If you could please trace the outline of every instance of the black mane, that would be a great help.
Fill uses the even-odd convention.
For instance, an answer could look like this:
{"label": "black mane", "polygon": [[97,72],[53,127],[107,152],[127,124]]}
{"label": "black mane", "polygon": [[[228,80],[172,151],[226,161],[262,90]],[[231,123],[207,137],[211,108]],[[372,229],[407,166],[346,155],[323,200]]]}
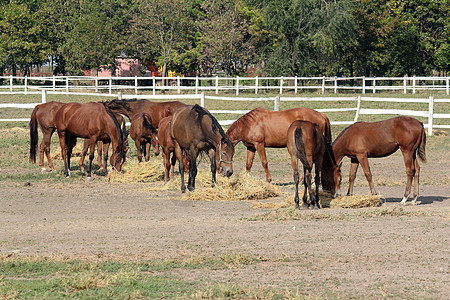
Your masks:
{"label": "black mane", "polygon": [[207,111],[204,108],[197,104],[196,104],[192,107],[192,111],[194,111],[198,114],[196,122],[200,125],[203,118],[203,116],[207,115],[211,120],[212,122],[212,128],[213,132],[219,131],[220,135],[222,136],[222,140],[223,140],[228,144],[232,145],[231,141],[226,134],[223,129],[220,125],[215,117],[213,116]]}

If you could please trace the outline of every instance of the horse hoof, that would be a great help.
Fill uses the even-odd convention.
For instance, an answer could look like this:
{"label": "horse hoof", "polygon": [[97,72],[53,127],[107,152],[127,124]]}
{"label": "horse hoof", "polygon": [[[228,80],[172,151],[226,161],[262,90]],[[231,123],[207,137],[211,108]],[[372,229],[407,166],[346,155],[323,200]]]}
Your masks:
{"label": "horse hoof", "polygon": [[47,171],[46,168],[41,168],[41,173],[45,173]]}
{"label": "horse hoof", "polygon": [[92,177],[90,176],[88,176],[87,179],[88,181],[92,181]]}

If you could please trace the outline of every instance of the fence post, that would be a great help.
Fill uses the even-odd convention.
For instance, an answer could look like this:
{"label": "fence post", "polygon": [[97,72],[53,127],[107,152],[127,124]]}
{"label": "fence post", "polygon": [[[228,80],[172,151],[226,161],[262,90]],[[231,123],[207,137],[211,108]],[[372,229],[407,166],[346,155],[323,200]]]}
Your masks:
{"label": "fence post", "polygon": [[239,95],[239,76],[236,76],[236,95]]}
{"label": "fence post", "polygon": [[450,91],[449,87],[450,89],[449,85],[450,81],[448,77],[446,80],[446,94],[449,95],[449,89]]}
{"label": "fence post", "polygon": [[275,98],[274,105],[274,111],[279,111],[280,109],[280,96],[276,96]]}
{"label": "fence post", "polygon": [[138,79],[136,74],[135,77],[135,81],[134,79],[135,87],[135,93],[137,96],[138,92]]}
{"label": "fence post", "polygon": [[[255,79],[255,94],[258,94],[258,76],[256,76]],[[448,81],[447,82],[448,84]]]}
{"label": "fence post", "polygon": [[215,81],[216,89],[215,93],[217,96],[219,89],[219,82],[218,75],[215,76]]}
{"label": "fence post", "polygon": [[403,80],[404,82],[404,94],[408,93],[407,92],[407,82],[406,75]]}
{"label": "fence post", "polygon": [[42,89],[42,103],[46,103],[46,90],[44,89]]}
{"label": "fence post", "polygon": [[98,90],[98,76],[96,76],[94,81],[95,85],[95,91],[97,94]]}
{"label": "fence post", "polygon": [[[12,93],[13,89],[13,75],[10,75],[10,90]],[[448,81],[446,82],[448,83]],[[448,86],[448,84],[446,85]]]}
{"label": "fence post", "polygon": [[297,77],[296,75],[294,79],[295,81],[295,94],[297,94],[298,90],[298,86]]}
{"label": "fence post", "polygon": [[66,95],[68,95],[69,91],[69,78],[67,75],[65,82],[66,80],[66,89],[65,87],[66,91]]}
{"label": "fence post", "polygon": [[179,74],[177,77],[177,93],[180,94],[181,92],[180,85],[181,87],[181,80]]}
{"label": "fence post", "polygon": [[284,82],[284,78],[282,76],[280,79],[280,96],[282,94],[282,90]]}
{"label": "fence post", "polygon": [[354,122],[357,122],[359,117],[360,109],[361,100],[361,96],[358,96],[357,99],[357,106],[355,115],[354,120]]}
{"label": "fence post", "polygon": [[52,83],[53,87],[53,91],[56,91],[56,82],[55,75],[53,75],[53,85]]}
{"label": "fence post", "polygon": [[414,74],[413,79],[413,94],[417,93],[416,92],[416,77]]}
{"label": "fence post", "polygon": [[156,93],[156,80],[154,75],[153,74],[152,79],[153,91],[153,95],[157,94]]}
{"label": "fence post", "polygon": [[372,90],[374,95],[376,92],[376,80],[377,79],[373,78],[373,89]]}
{"label": "fence post", "polygon": [[109,94],[112,94],[112,77],[109,77]]}
{"label": "fence post", "polygon": [[337,94],[337,76],[335,76],[334,83],[334,93]]}
{"label": "fence post", "polygon": [[24,90],[26,96],[27,94],[27,85],[28,79],[26,75],[24,78]]}
{"label": "fence post", "polygon": [[119,91],[117,94],[117,96],[118,100],[122,100],[123,99],[122,94],[123,93]]}
{"label": "fence post", "polygon": [[200,101],[201,103],[200,102],[201,107],[205,107],[205,96],[204,92],[201,93]]}
{"label": "fence post", "polygon": [[322,81],[322,94],[324,94],[325,88],[325,76],[323,76]]}
{"label": "fence post", "polygon": [[365,76],[363,76],[362,79],[362,91],[364,95],[366,92]]}
{"label": "fence post", "polygon": [[198,94],[199,80],[198,75],[196,76],[195,87],[195,94],[197,95]]}
{"label": "fence post", "polygon": [[429,98],[429,107],[428,124],[428,135],[431,136],[432,134],[433,123],[434,105],[434,98],[435,97],[431,96]]}

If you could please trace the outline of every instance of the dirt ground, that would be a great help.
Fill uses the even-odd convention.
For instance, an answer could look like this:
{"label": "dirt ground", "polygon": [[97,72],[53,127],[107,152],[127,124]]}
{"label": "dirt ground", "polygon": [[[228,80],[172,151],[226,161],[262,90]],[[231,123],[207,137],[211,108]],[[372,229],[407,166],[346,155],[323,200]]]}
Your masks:
{"label": "dirt ground", "polygon": [[[173,274],[183,279],[261,288],[290,288],[310,297],[357,298],[417,298],[450,299],[450,185],[421,185],[420,205],[400,207],[399,203],[404,191],[404,186],[377,186],[378,192],[386,198],[382,207],[354,209],[323,209],[319,211],[302,211],[297,219],[279,220],[267,220],[256,218],[276,209],[253,209],[251,201],[183,201],[180,191],[145,191],[146,187],[160,183],[130,184],[108,183],[98,176],[92,181],[74,183],[69,180],[58,183],[47,184],[38,182],[2,184],[0,198],[0,254],[5,255],[58,256],[81,258],[154,259],[213,257],[221,255],[240,255],[257,259],[257,263],[226,269],[198,269],[180,270]],[[294,193],[288,165],[273,171],[274,181],[281,186],[283,196],[269,201],[282,201]],[[376,163],[374,168],[390,173],[404,173],[404,169],[398,169],[387,160]],[[356,194],[367,194],[367,182],[356,188]],[[256,161],[254,175],[264,177]],[[450,166],[444,166],[445,173]]]}

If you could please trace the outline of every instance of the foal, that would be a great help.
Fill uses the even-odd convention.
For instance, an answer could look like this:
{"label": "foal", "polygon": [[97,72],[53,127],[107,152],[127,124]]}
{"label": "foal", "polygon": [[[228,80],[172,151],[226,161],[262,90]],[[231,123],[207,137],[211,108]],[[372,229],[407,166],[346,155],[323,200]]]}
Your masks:
{"label": "foal", "polygon": [[134,141],[137,149],[139,164],[142,160],[142,157],[145,156],[145,161],[149,161],[150,155],[150,144],[152,145],[155,152],[155,155],[159,155],[159,150],[158,135],[157,130],[152,124],[152,119],[150,115],[146,113],[142,113],[135,117],[131,123],[130,128],[130,135]]}

